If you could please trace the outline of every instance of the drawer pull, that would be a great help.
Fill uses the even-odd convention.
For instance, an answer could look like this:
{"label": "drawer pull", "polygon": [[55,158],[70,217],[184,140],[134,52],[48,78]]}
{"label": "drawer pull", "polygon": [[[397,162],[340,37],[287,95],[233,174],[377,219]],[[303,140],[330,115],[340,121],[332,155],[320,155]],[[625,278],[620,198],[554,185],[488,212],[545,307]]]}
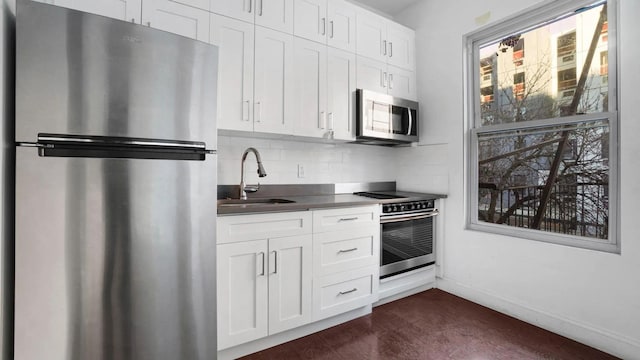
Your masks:
{"label": "drawer pull", "polygon": [[344,250],[339,250],[338,253],[345,253],[352,252],[358,250],[358,248],[356,247],[354,248],[352,248]]}
{"label": "drawer pull", "polygon": [[360,219],[357,217],[353,217],[349,218],[341,218],[338,220],[339,222],[348,221],[354,221]]}
{"label": "drawer pull", "polygon": [[353,288],[353,289],[347,291],[341,292],[339,292],[339,295],[344,295],[355,292],[356,290],[357,292],[357,288]]}

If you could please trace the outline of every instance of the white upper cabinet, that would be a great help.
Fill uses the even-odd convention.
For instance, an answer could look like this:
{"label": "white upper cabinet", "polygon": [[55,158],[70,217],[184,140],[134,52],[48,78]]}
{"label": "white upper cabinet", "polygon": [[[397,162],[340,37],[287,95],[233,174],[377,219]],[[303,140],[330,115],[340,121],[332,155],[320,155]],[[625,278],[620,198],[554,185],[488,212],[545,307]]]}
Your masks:
{"label": "white upper cabinet", "polygon": [[184,0],[180,2],[168,0],[144,0],[142,10],[142,23],[148,26],[205,42],[209,42],[209,12],[204,10],[185,5],[186,4],[194,4],[203,2],[192,0],[188,1]]}
{"label": "white upper cabinet", "polygon": [[296,109],[293,135],[315,137],[322,137],[328,131],[327,122],[327,46],[297,37],[294,40],[295,53],[294,57],[295,77],[294,105]]}
{"label": "white upper cabinet", "polygon": [[392,23],[388,23],[387,32],[387,64],[409,70],[415,70],[415,32],[412,30],[398,24]]}
{"label": "white upper cabinet", "polygon": [[37,1],[50,4],[77,10],[109,17],[117,19],[136,23],[140,23],[141,13],[141,6],[142,0],[94,0],[90,1],[84,0],[35,0]]}
{"label": "white upper cabinet", "polygon": [[381,93],[389,94],[394,96],[411,100],[417,101],[417,94],[415,73],[404,69],[389,65],[383,62],[378,61],[358,55],[357,63],[356,88],[365,89]]}
{"label": "white upper cabinet", "polygon": [[354,140],[355,134],[353,130],[354,126],[355,112],[356,69],[356,58],[355,54],[334,48],[329,48],[327,55],[327,115],[328,129],[333,132],[333,138],[340,140]]}
{"label": "white upper cabinet", "polygon": [[255,27],[254,104],[253,112],[254,120],[254,131],[283,134],[291,134],[294,109],[293,99],[294,92],[293,36],[280,32],[257,26]]}
{"label": "white upper cabinet", "polygon": [[412,71],[415,71],[415,32],[412,30],[389,20],[376,14],[363,10],[359,10],[357,16],[357,55],[366,57],[383,62]]}
{"label": "white upper cabinet", "polygon": [[327,0],[295,0],[294,5],[294,35],[317,42],[326,43],[327,33]]}
{"label": "white upper cabinet", "polygon": [[355,7],[343,0],[295,0],[294,7],[294,35],[345,50],[355,52]]}
{"label": "white upper cabinet", "polygon": [[211,43],[219,47],[219,69],[223,69],[218,74],[218,127],[222,129],[249,131],[253,131],[253,95],[254,41],[254,26],[245,22],[211,13],[211,28],[210,39]]}
{"label": "white upper cabinet", "polygon": [[328,45],[337,48],[352,52],[356,52],[356,8],[351,4],[343,0],[329,0],[328,5],[328,17],[327,40]]}
{"label": "white upper cabinet", "polygon": [[293,0],[210,0],[210,8],[212,12],[252,23],[272,29],[292,34],[293,32]]}
{"label": "white upper cabinet", "polygon": [[386,29],[388,20],[378,15],[360,10],[357,15],[357,27],[356,31],[357,35],[357,47],[356,51],[358,55],[367,57],[379,61],[386,62]]}

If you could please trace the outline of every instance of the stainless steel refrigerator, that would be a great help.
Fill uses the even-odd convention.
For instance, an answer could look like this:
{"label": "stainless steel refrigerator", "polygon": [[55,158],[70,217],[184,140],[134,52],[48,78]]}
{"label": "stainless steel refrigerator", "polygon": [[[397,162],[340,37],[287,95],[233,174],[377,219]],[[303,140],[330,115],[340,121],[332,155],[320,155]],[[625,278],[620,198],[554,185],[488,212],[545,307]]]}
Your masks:
{"label": "stainless steel refrigerator", "polygon": [[217,47],[142,26],[44,4],[18,0],[16,34],[16,146],[15,329],[14,349],[16,359],[94,359],[216,359],[216,280],[215,269],[216,175],[216,111]]}

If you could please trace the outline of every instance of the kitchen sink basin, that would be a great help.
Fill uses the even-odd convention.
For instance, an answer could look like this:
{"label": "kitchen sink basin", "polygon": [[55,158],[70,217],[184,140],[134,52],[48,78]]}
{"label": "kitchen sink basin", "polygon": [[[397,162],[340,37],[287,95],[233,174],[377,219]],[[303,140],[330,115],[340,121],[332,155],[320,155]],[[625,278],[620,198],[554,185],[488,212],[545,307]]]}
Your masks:
{"label": "kitchen sink basin", "polygon": [[296,203],[292,200],[274,198],[272,199],[267,199],[261,198],[259,199],[248,199],[244,200],[240,199],[224,199],[218,200],[217,205],[220,207],[231,207],[254,206],[259,206],[280,204]]}

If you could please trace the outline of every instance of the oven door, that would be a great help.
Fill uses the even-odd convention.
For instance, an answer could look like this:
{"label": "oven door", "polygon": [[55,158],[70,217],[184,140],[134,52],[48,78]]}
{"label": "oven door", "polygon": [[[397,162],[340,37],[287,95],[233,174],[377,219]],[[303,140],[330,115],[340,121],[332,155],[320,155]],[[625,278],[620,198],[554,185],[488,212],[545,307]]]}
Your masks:
{"label": "oven door", "polygon": [[439,214],[436,210],[425,213],[401,215],[391,215],[381,217],[381,260],[380,277],[384,278],[421,267],[435,263],[434,242],[434,217]]}

